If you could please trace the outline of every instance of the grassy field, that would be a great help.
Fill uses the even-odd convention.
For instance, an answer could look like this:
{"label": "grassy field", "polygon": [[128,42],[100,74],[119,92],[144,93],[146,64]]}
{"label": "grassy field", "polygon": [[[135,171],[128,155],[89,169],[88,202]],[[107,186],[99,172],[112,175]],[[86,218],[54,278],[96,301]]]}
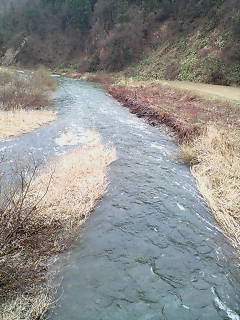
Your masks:
{"label": "grassy field", "polygon": [[170,87],[173,88],[190,91],[191,92],[199,95],[206,98],[215,99],[220,99],[235,102],[239,104],[240,104],[240,89],[239,87],[235,87],[216,85],[201,83],[197,83],[185,81],[172,81],[160,80],[159,82],[165,86],[165,85]]}

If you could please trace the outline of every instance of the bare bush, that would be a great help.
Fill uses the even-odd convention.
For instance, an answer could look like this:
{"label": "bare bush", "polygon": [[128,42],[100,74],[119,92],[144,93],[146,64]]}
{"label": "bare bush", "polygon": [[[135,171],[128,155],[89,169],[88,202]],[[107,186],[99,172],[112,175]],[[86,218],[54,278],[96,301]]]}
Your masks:
{"label": "bare bush", "polygon": [[[16,169],[13,174],[14,178],[7,177],[9,186],[5,191],[1,191],[0,214],[0,236],[1,240],[0,251],[0,280],[1,284],[0,291],[0,296],[8,295],[10,292],[30,286],[34,276],[43,270],[36,268],[36,262],[39,258],[36,251],[35,253],[32,241],[33,235],[37,238],[43,231],[42,227],[34,224],[32,220],[35,215],[39,213],[40,209],[39,205],[42,199],[38,198],[34,202],[28,200],[28,194],[32,187],[33,180],[38,173],[38,167],[36,163],[35,165]],[[49,186],[45,186],[45,194]]]}
{"label": "bare bush", "polygon": [[110,32],[106,38],[99,42],[99,45],[101,48],[99,59],[100,59],[99,63],[101,70],[117,71],[121,70],[122,67],[128,65],[141,55],[143,42],[142,37],[142,28],[137,24],[130,23],[122,25],[120,24],[116,26],[114,30]]}
{"label": "bare bush", "polygon": [[27,109],[38,109],[47,106],[50,102],[50,90],[54,89],[56,85],[54,79],[50,77],[47,71],[41,68],[31,75],[27,76],[28,77],[22,75],[15,72],[0,71],[0,109],[4,110]]}
{"label": "bare bush", "polygon": [[51,74],[45,67],[41,66],[38,70],[33,73],[30,80],[31,80],[32,86],[35,88],[41,88],[47,90],[52,90],[56,89],[56,81],[51,76]]}

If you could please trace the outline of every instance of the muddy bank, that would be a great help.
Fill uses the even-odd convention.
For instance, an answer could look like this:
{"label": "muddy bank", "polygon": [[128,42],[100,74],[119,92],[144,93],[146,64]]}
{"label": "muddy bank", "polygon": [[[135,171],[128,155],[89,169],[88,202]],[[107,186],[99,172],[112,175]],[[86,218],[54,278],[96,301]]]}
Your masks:
{"label": "muddy bank", "polygon": [[156,126],[160,124],[165,124],[173,130],[180,141],[193,139],[201,133],[204,127],[213,121],[216,122],[232,125],[239,125],[240,109],[235,107],[229,103],[211,100],[202,98],[192,93],[165,87],[159,83],[155,84],[150,83],[143,84],[141,83],[129,86],[113,85],[105,82],[105,86],[111,95],[125,106],[129,108],[131,112],[142,118],[145,118],[151,125]]}
{"label": "muddy bank", "polygon": [[187,123],[186,121],[179,119],[175,116],[168,112],[161,110],[157,107],[153,105],[148,105],[143,102],[145,101],[140,101],[135,95],[135,97],[129,92],[123,88],[119,87],[115,87],[109,86],[111,87],[107,87],[108,91],[112,96],[126,107],[128,107],[131,113],[136,114],[140,118],[145,118],[151,126],[157,126],[161,124],[165,124],[172,129],[180,140],[188,139],[192,138],[197,135],[201,132],[201,128]]}
{"label": "muddy bank", "polygon": [[103,84],[108,93],[140,118],[146,119],[149,124],[153,126],[164,124],[173,130],[179,140],[191,141],[202,133],[204,128],[211,122],[217,122],[223,124],[233,125],[239,127],[240,109],[236,105],[236,101],[222,101],[203,97],[200,93],[164,85],[158,81],[136,81],[131,78],[123,78],[119,75],[100,73],[95,74],[85,74],[77,76],[84,80]]}

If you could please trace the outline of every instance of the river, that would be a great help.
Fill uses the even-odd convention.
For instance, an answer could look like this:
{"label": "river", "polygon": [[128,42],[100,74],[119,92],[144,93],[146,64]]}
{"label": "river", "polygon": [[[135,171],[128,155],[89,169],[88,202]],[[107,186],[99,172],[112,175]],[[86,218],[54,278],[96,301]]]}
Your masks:
{"label": "river", "polygon": [[176,159],[177,147],[173,139],[164,128],[154,128],[132,114],[111,97],[98,85],[78,80],[58,77],[59,88],[55,95],[55,104],[59,115],[55,122],[32,132],[0,143],[1,148],[9,158],[29,156],[47,160],[75,146],[63,146],[57,142],[62,133],[70,131],[77,137],[77,144],[84,142],[86,129],[93,128],[100,132],[105,143],[116,145],[118,160],[111,165],[109,172],[110,185],[107,193],[80,231],[80,235],[75,247],[68,255],[68,259],[59,293],[61,296],[55,309],[48,315],[50,320],[199,320],[240,319],[240,286],[239,265],[235,252],[218,229],[205,203],[197,191],[197,187],[188,167]]}

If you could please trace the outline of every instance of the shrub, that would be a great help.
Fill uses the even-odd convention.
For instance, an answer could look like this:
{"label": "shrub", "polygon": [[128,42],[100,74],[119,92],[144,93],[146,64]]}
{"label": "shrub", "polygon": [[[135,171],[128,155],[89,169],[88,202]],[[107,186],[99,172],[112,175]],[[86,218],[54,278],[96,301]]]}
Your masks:
{"label": "shrub", "polygon": [[99,68],[100,62],[100,58],[98,53],[96,53],[89,59],[88,64],[88,71],[90,72],[94,72],[98,70]]}
{"label": "shrub", "polygon": [[56,85],[55,81],[46,70],[41,68],[29,76],[27,76],[13,72],[12,73],[0,72],[0,109],[4,110],[27,109],[36,109],[44,107],[49,104],[50,91],[54,89]]}
{"label": "shrub", "polygon": [[51,73],[45,68],[44,67],[40,67],[37,71],[34,72],[30,78],[33,88],[41,88],[41,90],[52,90],[56,89],[56,82],[52,76],[51,78]]}

